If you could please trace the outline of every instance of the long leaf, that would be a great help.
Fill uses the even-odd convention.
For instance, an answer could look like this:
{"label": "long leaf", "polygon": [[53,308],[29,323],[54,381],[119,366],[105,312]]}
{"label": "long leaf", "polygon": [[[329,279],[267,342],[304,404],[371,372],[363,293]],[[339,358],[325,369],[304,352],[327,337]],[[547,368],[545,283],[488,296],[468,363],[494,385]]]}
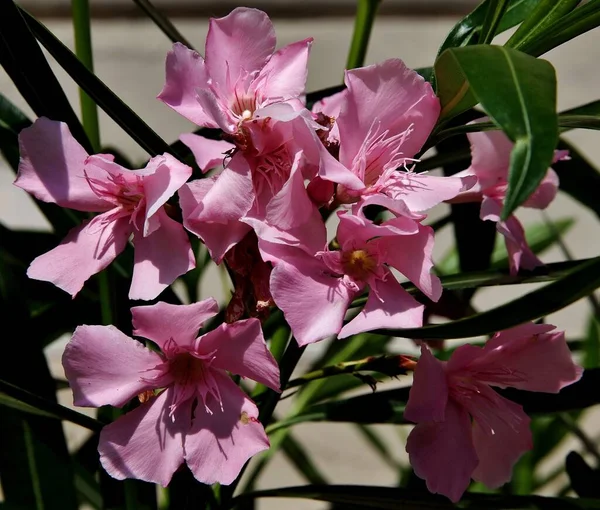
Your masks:
{"label": "long leaf", "polygon": [[146,151],[152,156],[167,153],[173,153],[171,147],[161,138],[102,82],[81,63],[73,53],[42,24],[25,11],[21,11],[30,29],[42,44],[73,79],[106,113]]}
{"label": "long leaf", "polygon": [[542,317],[561,309],[578,300],[587,296],[600,286],[600,256],[584,263],[561,278],[545,286],[497,308],[465,318],[442,324],[430,325],[418,328],[391,330],[384,329],[373,331],[372,333],[410,338],[447,339],[466,338],[493,333],[505,329]]}
{"label": "long leaf", "polygon": [[[245,501],[261,498],[296,498],[309,499],[333,503],[347,509],[418,510],[427,509],[454,509],[458,506],[442,496],[432,495],[422,491],[414,492],[406,489],[374,486],[341,485],[289,487],[260,491],[238,496],[232,502],[232,507]],[[566,510],[600,509],[600,501],[592,499],[554,498],[539,496],[516,496],[468,493],[463,495],[459,508],[465,508],[471,510],[490,510],[494,509],[511,510],[515,509]]]}
{"label": "long leaf", "polygon": [[531,41],[543,34],[551,24],[573,10],[582,0],[542,0],[525,20],[518,29],[507,42],[505,46],[516,48],[526,45],[528,41]]}
{"label": "long leaf", "polygon": [[438,91],[442,105],[441,117],[448,119],[480,103],[495,123],[500,126],[514,143],[509,172],[509,184],[502,214],[504,220],[536,190],[552,161],[558,138],[558,123],[556,111],[556,78],[554,68],[546,61],[536,59],[517,51],[497,46],[480,45],[447,50],[437,60],[435,66]]}
{"label": "long leaf", "polygon": [[36,41],[29,29],[19,9],[12,0],[5,0],[0,5],[0,63],[12,80],[23,97],[38,116],[44,116],[67,123],[73,135],[86,149],[90,151],[91,147],[81,125],[60,85]]}
{"label": "long leaf", "polygon": [[539,56],[564,43],[600,25],[600,0],[591,0],[556,20],[545,29],[544,33],[535,38],[524,43],[516,46],[517,49],[534,56]]}
{"label": "long leaf", "polygon": [[[448,48],[464,46],[478,42],[478,35],[487,12],[490,1],[488,0],[481,3],[478,7],[455,25],[439,49],[438,55]],[[502,32],[511,28],[524,20],[541,0],[512,0],[502,18],[499,26],[498,33]]]}
{"label": "long leaf", "polygon": [[494,38],[499,28],[502,19],[506,11],[510,4],[509,0],[490,0],[484,21],[482,25],[481,32],[478,43],[481,44],[489,44]]}

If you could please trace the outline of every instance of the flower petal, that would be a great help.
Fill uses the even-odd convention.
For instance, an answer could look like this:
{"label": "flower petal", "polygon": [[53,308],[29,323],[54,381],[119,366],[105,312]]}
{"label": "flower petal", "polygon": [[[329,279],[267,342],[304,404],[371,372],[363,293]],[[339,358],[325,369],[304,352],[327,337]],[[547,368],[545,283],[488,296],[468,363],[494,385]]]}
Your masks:
{"label": "flower petal", "polygon": [[192,152],[199,168],[204,172],[217,167],[224,166],[224,161],[227,156],[227,153],[236,147],[232,144],[223,140],[213,140],[191,133],[181,134],[179,138]]}
{"label": "flower petal", "polygon": [[210,20],[205,50],[206,66],[215,85],[222,88],[232,85],[241,77],[259,70],[264,66],[275,50],[276,40],[274,28],[267,14],[257,9],[238,7],[225,17]]}
{"label": "flower petal", "polygon": [[430,492],[443,494],[454,502],[458,501],[469,485],[471,476],[478,463],[478,459],[472,442],[470,417],[466,411],[450,399],[446,408],[445,418],[444,422],[428,422],[418,424],[411,432],[407,440],[406,450],[409,455],[410,463],[414,470],[415,474],[426,481],[427,487]]}
{"label": "flower petal", "polygon": [[201,203],[214,184],[216,180],[207,178],[193,181],[183,186],[179,191],[180,205],[182,209],[184,225],[186,229],[198,236],[206,245],[213,259],[219,264],[227,251],[236,244],[251,230],[250,226],[237,220],[230,220],[224,223],[204,221],[198,218],[205,205]]}
{"label": "flower petal", "polygon": [[128,478],[133,478],[166,486],[170,481],[173,474],[184,461],[183,438],[190,426],[191,416],[191,404],[179,406],[173,416],[169,416],[169,407],[173,400],[173,389],[167,389],[155,398],[121,417],[103,428],[100,434],[98,449],[102,466],[114,478],[121,480]]}
{"label": "flower petal", "polygon": [[259,319],[252,318],[229,324],[222,324],[213,330],[199,338],[196,351],[202,354],[212,353],[211,367],[223,369],[235,374],[248,378],[268,386],[276,391],[280,391],[280,380],[279,367],[266,345],[262,332]]}
{"label": "flower petal", "polygon": [[203,323],[218,313],[218,304],[212,297],[202,301],[187,305],[176,305],[160,302],[150,306],[132,307],[133,335],[153,340],[163,351],[167,343],[171,339],[181,347],[193,347],[199,330]]}
{"label": "flower petal", "polygon": [[[222,403],[222,410],[216,405],[207,404],[215,411],[209,415],[203,405],[197,405],[192,427],[185,439],[185,456],[188,465],[197,480],[206,484],[220,483],[226,485],[231,484],[235,479],[248,459],[257,453],[269,448],[269,442],[263,427],[258,420],[258,410],[252,401],[226,375],[215,370],[213,376],[217,382]],[[209,394],[209,401],[214,398]]]}
{"label": "flower petal", "polygon": [[149,381],[157,373],[151,369],[163,363],[162,358],[156,353],[145,348],[141,343],[130,338],[113,326],[91,326],[86,325],[77,327],[63,354],[62,361],[67,378],[74,395],[74,405],[97,407],[105,405],[122,406],[135,396],[154,387]]}
{"label": "flower petal", "polygon": [[303,345],[315,342],[336,334],[340,331],[346,311],[356,292],[348,288],[341,278],[329,276],[327,272],[327,267],[312,257],[302,255],[301,250],[296,250],[299,254],[293,265],[283,262],[276,264],[271,274],[270,282],[272,295],[275,302],[282,311],[299,345]]}
{"label": "flower petal", "polygon": [[513,466],[522,455],[533,447],[531,432],[529,426],[530,420],[520,406],[500,396],[488,386],[481,384],[479,388],[477,402],[473,402],[473,406],[477,407],[478,415],[474,415],[473,426],[473,441],[479,462],[473,473],[472,478],[483,483],[490,488],[497,488],[510,480]]}
{"label": "flower petal", "polygon": [[388,272],[386,280],[374,280],[369,283],[371,287],[367,302],[361,311],[356,317],[343,327],[337,338],[344,338],[359,333],[381,328],[413,328],[422,326],[424,306],[419,303],[403,289],[392,274]]}
{"label": "flower petal", "polygon": [[402,145],[402,154],[409,159],[416,154],[425,142],[437,120],[440,110],[440,103],[429,83],[398,59],[389,59],[378,64],[352,70],[346,72],[345,81],[348,87],[347,101],[337,120],[340,134],[340,160],[345,166],[350,167],[354,158],[374,123],[378,123],[382,130],[388,130],[390,137],[410,129],[410,133]]}
{"label": "flower petal", "polygon": [[580,380],[583,370],[573,362],[563,331],[550,332],[555,326],[543,324],[528,324],[497,333],[484,347],[479,357],[469,365],[469,370],[477,371],[478,379],[499,387],[512,387],[529,391],[556,393],[566,386]]}
{"label": "flower petal", "polygon": [[28,269],[27,274],[30,278],[50,282],[73,296],[77,294],[88,279],[108,266],[125,247],[131,233],[131,227],[129,223],[129,217],[115,217],[115,211],[108,211],[81,225],[72,229],[58,246],[52,250],[34,259]]}
{"label": "flower petal", "polygon": [[558,190],[559,182],[558,176],[554,170],[550,168],[547,172],[546,175],[538,187],[534,192],[522,205],[529,208],[546,209],[556,196]]}
{"label": "flower petal", "polygon": [[375,241],[384,255],[383,257],[385,262],[399,271],[411,281],[429,298],[436,302],[441,297],[442,287],[439,278],[431,272],[433,268],[432,251],[433,253],[434,235],[433,230],[429,227],[419,225],[419,230],[417,234],[381,238]]}
{"label": "flower petal", "polygon": [[218,127],[211,116],[206,113],[198,103],[197,94],[197,88],[203,89],[208,87],[209,80],[204,61],[199,54],[180,43],[175,43],[171,51],[167,53],[166,66],[166,82],[164,87],[157,98],[190,121],[200,126],[214,128]]}
{"label": "flower petal", "polygon": [[480,217],[483,221],[488,220],[497,222],[497,230],[504,238],[509,257],[510,274],[516,274],[520,268],[530,270],[536,267],[543,265],[543,262],[532,252],[527,243],[524,230],[516,216],[512,215],[505,221],[500,221],[500,217],[502,206],[500,202],[492,198],[484,197],[481,206]]}
{"label": "flower petal", "polygon": [[[500,130],[486,131],[467,133],[467,136],[471,145],[471,155],[472,159],[471,164],[467,172],[471,171],[477,176],[480,187],[484,190],[490,187],[506,182],[508,178],[508,172],[510,165],[510,157],[514,143]],[[475,122],[482,122],[489,121],[489,117],[484,117]]]}
{"label": "flower petal", "polygon": [[135,299],[150,300],[156,297],[177,278],[195,267],[195,257],[187,235],[182,225],[169,217],[163,207],[156,216],[160,221],[160,227],[146,237],[137,232],[134,237],[135,253],[135,259],[131,285],[128,299]]}
{"label": "flower petal", "polygon": [[40,200],[57,204],[62,207],[91,212],[102,212],[113,208],[112,204],[99,198],[92,190],[84,173],[84,167],[88,154],[71,134],[66,124],[41,117],[29,127],[22,130],[19,135],[19,144],[21,157],[17,177],[14,184],[28,192]]}
{"label": "flower petal", "polygon": [[290,44],[275,52],[259,74],[257,81],[262,82],[259,89],[262,96],[271,100],[285,100],[298,97],[304,94],[307,76],[308,56],[313,41],[312,37],[307,39]]}
{"label": "flower petal", "polygon": [[413,382],[404,414],[405,418],[415,423],[444,421],[446,408],[448,401],[448,386],[446,378],[446,374],[443,363],[435,358],[426,345],[421,345],[421,356],[418,361],[414,373]]}

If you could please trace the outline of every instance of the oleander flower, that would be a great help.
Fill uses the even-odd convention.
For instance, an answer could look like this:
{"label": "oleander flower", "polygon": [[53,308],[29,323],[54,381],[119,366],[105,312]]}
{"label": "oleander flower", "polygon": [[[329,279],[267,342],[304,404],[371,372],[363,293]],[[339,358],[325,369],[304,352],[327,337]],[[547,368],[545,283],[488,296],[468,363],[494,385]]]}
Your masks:
{"label": "oleander flower", "polygon": [[414,380],[404,415],[409,420],[417,424],[408,437],[406,448],[415,473],[426,481],[430,492],[444,494],[454,502],[458,501],[472,479],[483,483],[490,488],[497,488],[510,480],[512,468],[521,455],[532,448],[532,436],[529,426],[530,420],[521,407],[498,394],[492,387],[504,388],[509,387],[531,391],[554,393],[580,379],[583,370],[573,363],[563,331],[554,331],[556,326],[530,323],[497,333],[482,347],[467,344],[456,348],[448,362],[438,361],[425,345],[421,345],[421,356],[415,368]]}
{"label": "oleander flower", "polygon": [[143,170],[128,170],[115,163],[111,155],[99,154],[90,156],[72,136],[66,124],[39,117],[32,126],[23,130],[19,136],[21,158],[17,177],[14,184],[40,200],[80,211],[101,213],[72,229],[58,247],[36,258],[26,272],[30,278],[50,282],[74,296],[80,291],[86,280],[109,265],[125,247],[132,234],[135,251],[134,267],[129,295],[130,299],[153,299],[179,276],[195,267],[195,259],[184,227],[166,213],[166,201],[191,177],[192,169],[168,154],[152,158]]}
{"label": "oleander flower", "polygon": [[132,308],[134,335],[152,340],[162,352],[150,350],[112,326],[79,326],[66,348],[63,357],[63,365],[74,394],[74,405],[98,407],[104,405],[122,406],[138,395],[141,404],[102,429],[98,447],[101,463],[109,474],[117,479],[134,478],[165,485],[184,461],[200,482],[229,484],[236,478],[245,462],[253,455],[270,447],[255,405],[230,378],[228,372],[252,379],[279,391],[279,368],[267,348],[257,318],[220,326],[197,338],[201,324],[218,312],[218,306],[213,298],[189,305],[173,305],[161,302],[151,306]]}

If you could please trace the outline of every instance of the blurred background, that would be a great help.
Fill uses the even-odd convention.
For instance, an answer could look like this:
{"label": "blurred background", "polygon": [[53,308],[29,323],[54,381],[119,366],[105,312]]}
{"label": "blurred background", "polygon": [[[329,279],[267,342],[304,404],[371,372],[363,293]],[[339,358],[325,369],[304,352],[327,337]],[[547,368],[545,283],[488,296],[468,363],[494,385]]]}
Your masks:
{"label": "blurred background", "polygon": [[[161,136],[170,144],[182,133],[193,130],[194,126],[154,98],[164,84],[164,60],[171,43],[131,0],[91,0],[95,73]],[[261,8],[273,18],[279,46],[309,37],[314,38],[309,67],[307,90],[313,91],[341,83],[353,27],[355,0],[249,0],[242,4],[233,0],[154,0],[155,4],[199,51],[203,51],[208,18],[223,16],[236,6],[243,5]],[[438,48],[453,25],[478,4],[478,0],[383,0],[374,26],[366,64],[393,57],[401,58],[411,67],[432,66]],[[398,483],[398,463],[405,463],[404,442],[409,431],[407,427],[378,426],[377,430],[388,440],[392,462],[387,462],[369,446],[354,426],[343,424],[304,424],[294,428],[295,435],[331,483],[394,485]],[[594,30],[545,55],[557,69],[559,111],[600,98],[600,31]],[[599,224],[592,214],[561,193],[546,213],[552,219],[572,218],[576,223],[563,238],[576,258],[597,256],[600,248]],[[0,222],[11,228],[49,229],[48,225],[24,191],[12,186],[13,174],[0,159]],[[19,3],[41,20],[71,49],[73,42],[69,0],[25,0]],[[109,118],[100,111],[102,144],[118,148],[135,161],[143,161],[147,155]],[[260,479],[258,488],[268,488],[303,484],[304,480],[279,453]],[[589,311],[587,302],[581,302],[549,317],[549,321],[566,330],[569,338],[580,337],[585,333]],[[521,285],[512,287],[490,288],[479,291],[475,303],[479,310],[484,310],[530,291],[534,286]],[[567,138],[578,146],[591,162],[600,163],[600,133],[593,131],[570,132]],[[325,504],[296,500],[265,500],[259,506],[262,510],[284,508],[303,510],[327,508]],[[214,296],[225,303],[228,292],[215,270],[202,280],[202,297]],[[32,113],[5,74],[0,69],[0,91],[32,117]],[[67,75],[48,57],[77,112],[78,108],[77,88]],[[452,244],[452,229],[444,229],[436,239],[436,260],[442,260]],[[64,342],[56,342],[47,351],[56,375],[62,377],[60,362]],[[543,222],[540,211],[521,210],[518,216],[527,224]],[[592,409],[583,427],[593,438],[598,433],[598,422]],[[71,425],[69,436],[71,446],[79,445],[87,435],[80,429]],[[564,254],[557,247],[541,256],[545,262],[564,260]],[[413,342],[400,339],[393,346],[399,352],[416,352]],[[561,447],[562,462],[567,449],[584,450],[574,438]],[[299,371],[323,348],[314,344],[305,354],[306,358]],[[555,484],[541,491],[550,494],[566,482],[560,478]],[[62,391],[62,404],[71,405],[70,391]],[[431,213],[432,220],[447,212],[443,206]],[[542,467],[549,472],[558,465],[551,460]],[[406,380],[387,382],[386,386],[408,384]]]}

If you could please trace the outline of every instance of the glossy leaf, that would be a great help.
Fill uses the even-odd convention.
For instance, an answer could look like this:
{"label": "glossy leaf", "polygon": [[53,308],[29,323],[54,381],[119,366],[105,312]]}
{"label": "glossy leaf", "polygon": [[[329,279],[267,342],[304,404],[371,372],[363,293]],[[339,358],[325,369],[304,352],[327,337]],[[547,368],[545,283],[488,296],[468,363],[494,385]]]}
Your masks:
{"label": "glossy leaf", "polygon": [[478,44],[489,44],[494,39],[502,19],[509,5],[509,0],[490,0],[481,29],[481,33],[479,37]]}
{"label": "glossy leaf", "polygon": [[586,32],[595,28],[600,25],[600,0],[590,0],[567,14],[555,20],[553,23],[546,27],[545,31],[533,40],[529,40],[515,47],[519,50],[534,56],[539,56],[564,43],[579,36]]}
{"label": "glossy leaf", "polygon": [[546,61],[536,59],[517,51],[497,46],[480,45],[446,50],[435,63],[438,91],[442,105],[441,119],[449,119],[479,103],[497,125],[501,127],[514,144],[509,173],[509,184],[502,214],[505,219],[536,190],[552,161],[558,138],[558,127],[556,111],[556,78],[554,68]]}
{"label": "glossy leaf", "polygon": [[592,315],[589,320],[588,324],[584,348],[584,353],[583,366],[586,368],[596,368],[600,366],[600,318],[596,317]]}
{"label": "glossy leaf", "polygon": [[466,338],[489,334],[540,318],[561,309],[578,300],[585,297],[600,286],[600,256],[582,263],[558,280],[499,307],[465,318],[442,324],[430,325],[419,328],[391,330],[384,329],[371,332],[390,336],[425,339],[449,339]]}
{"label": "glossy leaf", "polygon": [[[455,25],[439,49],[438,55],[448,48],[464,46],[477,43],[478,41],[478,35],[485,17],[491,1],[487,0],[481,3],[478,7]],[[530,13],[541,0],[513,0],[508,2],[509,4],[501,20],[498,32],[499,33],[509,29],[523,21],[529,13]]]}
{"label": "glossy leaf", "polygon": [[560,115],[600,115],[600,100],[596,100],[589,103],[560,112]]}
{"label": "glossy leaf", "polygon": [[341,508],[362,509],[393,510],[401,509],[406,510],[447,509],[463,508],[471,510],[514,510],[518,509],[557,510],[583,510],[600,509],[600,501],[592,499],[556,498],[537,496],[515,496],[496,494],[485,494],[467,493],[463,495],[458,506],[442,496],[429,494],[423,491],[413,491],[401,488],[351,485],[337,485],[321,486],[309,486],[289,487],[259,491],[238,496],[232,502],[232,508],[246,501],[262,498],[301,498],[327,502],[337,505]]}
{"label": "glossy leaf", "polygon": [[582,0],[542,0],[530,14],[506,43],[507,47],[519,48],[524,45],[545,33],[550,25],[573,10]]}

